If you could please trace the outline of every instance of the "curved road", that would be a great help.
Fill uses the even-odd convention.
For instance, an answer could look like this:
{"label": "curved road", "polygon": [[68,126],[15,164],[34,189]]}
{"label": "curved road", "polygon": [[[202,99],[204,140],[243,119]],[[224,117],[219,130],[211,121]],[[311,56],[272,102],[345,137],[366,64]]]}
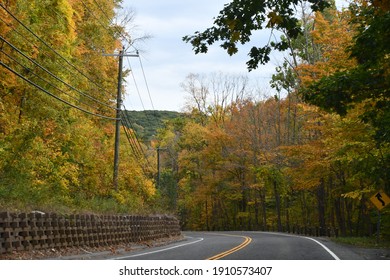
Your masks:
{"label": "curved road", "polygon": [[184,240],[164,246],[145,249],[129,252],[123,255],[109,258],[120,260],[198,260],[213,259],[236,260],[327,260],[350,259],[364,259],[356,254],[347,247],[340,245],[334,243],[325,238],[315,238],[278,233],[262,232],[184,232]]}

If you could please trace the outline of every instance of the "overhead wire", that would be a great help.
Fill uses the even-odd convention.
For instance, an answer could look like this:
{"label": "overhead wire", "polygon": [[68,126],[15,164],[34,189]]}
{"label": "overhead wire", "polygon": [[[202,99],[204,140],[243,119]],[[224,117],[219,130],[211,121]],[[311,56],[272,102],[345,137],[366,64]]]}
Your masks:
{"label": "overhead wire", "polygon": [[124,119],[121,120],[124,121],[123,129],[124,129],[126,137],[129,143],[135,157],[136,156],[138,158],[142,158],[143,156],[139,149],[137,147],[135,143],[134,142],[134,137],[133,139],[129,130],[128,125]]}
{"label": "overhead wire", "polygon": [[[124,35],[122,30],[116,25],[112,23],[112,19],[110,19],[110,18],[99,3],[95,0],[94,1],[95,5],[96,5],[103,15],[110,23],[112,26],[120,35],[124,40],[128,42],[129,46],[133,46],[132,42],[128,38],[128,37]],[[131,74],[133,78],[134,82],[140,101],[145,112],[146,112],[144,104],[142,99],[140,93],[137,83],[134,76],[133,72],[131,70]],[[103,25],[99,20],[97,16],[90,10],[86,3],[82,0],[81,1],[82,3],[88,12],[103,26]],[[131,64],[128,56],[126,56],[128,63],[131,68]],[[104,28],[109,32],[111,32],[114,37],[115,37],[115,33],[114,35],[110,29]],[[152,105],[154,109],[153,102],[152,104]],[[138,54],[138,50],[136,50],[137,52]]]}
{"label": "overhead wire", "polygon": [[149,88],[145,73],[143,66],[142,61],[140,56],[138,56],[139,60],[143,75],[145,83],[149,97],[153,110],[155,110],[153,102]]}
{"label": "overhead wire", "polygon": [[[122,113],[121,118],[115,118],[92,112],[74,104],[58,96],[46,88],[29,78],[2,61],[0,61],[0,65],[27,83],[55,99],[73,108],[90,115],[110,120],[122,120],[127,125],[123,126],[128,140],[135,156],[139,158],[144,157],[150,168],[151,166],[149,161],[142,146],[128,117],[126,113]],[[14,50],[28,61],[44,72],[61,84],[62,84],[81,95],[99,104],[115,110],[118,109],[93,97],[88,94],[81,91],[59,77],[23,52],[6,39],[0,36],[3,45],[5,42],[10,48]],[[0,7],[5,10],[8,14],[26,30],[30,33],[40,42],[69,66],[98,88],[111,95],[111,94],[98,84],[90,77],[57,51],[48,43],[40,37],[20,20],[0,2]],[[58,91],[72,99],[89,107],[96,109],[89,104],[82,101],[75,96],[70,94],[35,72],[29,67],[23,64],[10,54],[5,52],[1,47],[1,53],[5,55],[9,60],[21,67],[35,78],[36,78]],[[43,53],[43,51],[36,44],[29,41],[25,36],[2,19],[0,20],[6,24],[15,32],[30,44]],[[96,1],[94,1],[102,11],[106,15]],[[55,10],[54,12],[59,16],[60,16]],[[127,37],[120,33],[120,34],[125,38]],[[141,166],[144,172],[145,173],[144,167]],[[111,32],[113,32],[106,28],[105,29]],[[127,42],[131,45],[130,41]],[[85,3],[82,1],[85,7]],[[133,130],[130,129],[132,126]]]}
{"label": "overhead wire", "polygon": [[11,56],[7,53],[1,48],[0,51],[2,53],[8,58],[17,64],[25,69],[28,73],[33,75],[39,79],[62,93],[68,96],[72,99],[76,100],[76,101],[85,105],[91,108],[96,109],[89,104],[84,102],[83,101],[68,93],[56,86],[51,83],[47,80],[43,78],[34,72],[33,73],[32,69],[27,67]]}
{"label": "overhead wire", "polygon": [[93,84],[98,88],[107,93],[111,95],[109,92],[99,85],[77,67],[53,48],[44,40],[28,27],[20,20],[8,9],[1,3],[0,2],[0,7],[4,9],[10,16],[22,26],[29,32],[37,39],[48,48],[58,56],[65,62],[80,74]]}
{"label": "overhead wire", "polygon": [[7,65],[1,61],[0,60],[0,65],[2,66],[31,85],[44,92],[50,96],[68,105],[85,113],[102,118],[112,120],[118,120],[117,118],[109,117],[91,112],[71,103],[59,97],[45,89],[39,85],[33,82]]}
{"label": "overhead wire", "polygon": [[[141,58],[138,56],[142,72],[146,87],[153,111],[155,110],[154,104],[151,95],[149,87]],[[131,73],[138,96],[143,109],[148,120],[150,121],[150,119],[145,108],[145,106],[140,93],[137,82],[134,75],[133,71],[131,71]],[[108,20],[112,23],[111,19],[110,18],[99,3],[95,0],[93,0],[96,5],[102,13],[106,18]],[[138,50],[133,46],[132,42],[128,40],[128,38],[124,35],[123,35],[122,31],[117,29],[123,38],[128,41],[129,45],[134,47],[138,54]],[[93,13],[91,10],[89,10],[83,0],[82,1],[82,2],[89,12],[96,18],[97,18]],[[129,58],[130,57],[127,57],[127,61],[131,69],[131,64]],[[112,25],[116,28],[118,26]]]}
{"label": "overhead wire", "polygon": [[[138,159],[138,163],[142,170],[145,176],[147,176],[147,170],[145,169],[145,165],[149,171],[153,169],[139,141],[134,129],[131,129],[128,127],[133,126],[126,115],[128,115],[122,111],[121,110],[123,125],[124,123],[123,128],[125,132],[125,134],[134,156]],[[134,135],[133,137],[131,136]]]}
{"label": "overhead wire", "polygon": [[111,18],[110,20],[110,18],[101,6],[96,0],[93,0],[96,5],[102,13],[110,23],[112,26],[112,27],[116,29],[116,30],[120,35],[129,45],[130,46],[134,45],[133,44],[125,34],[123,34],[123,31],[115,23],[114,25]]}
{"label": "overhead wire", "polygon": [[[139,150],[141,151],[141,153],[146,160],[149,166],[150,168],[151,166],[151,165],[146,155],[145,151],[142,146],[138,137],[136,133],[136,131],[133,125],[133,124],[129,118],[128,114],[126,113],[125,113],[124,116],[124,120],[127,124],[129,128],[130,126],[132,129],[133,134]],[[125,106],[124,104],[123,107],[126,110],[124,111],[127,112],[127,110]],[[121,111],[122,113],[123,115],[123,111]]]}
{"label": "overhead wire", "polygon": [[97,103],[106,107],[116,110],[116,107],[114,107],[95,98],[83,92],[82,92],[63,80],[44,67],[40,64],[34,60],[30,58],[24,53],[19,49],[15,47],[15,46],[5,39],[0,35],[0,39],[28,60],[37,66],[52,77],[58,81],[62,83],[74,91],[75,91],[83,96],[87,97],[88,99],[92,100]]}
{"label": "overhead wire", "polygon": [[126,128],[124,128],[125,134],[127,138],[128,142],[129,143],[134,155],[138,158],[139,156],[138,152],[135,148],[131,140],[131,137],[129,133]]}
{"label": "overhead wire", "polygon": [[[22,38],[22,39],[35,48],[41,53],[47,56],[48,56],[46,51],[45,51],[34,43],[29,40],[29,39],[16,29],[2,19],[0,17],[0,21],[1,21],[13,30],[11,31],[13,32]],[[106,103],[102,102],[95,98],[85,93],[82,93],[83,95],[88,96],[89,99],[96,99],[97,101],[103,103],[101,104],[107,107],[108,106],[113,109],[117,109]],[[61,63],[57,60],[55,60],[55,63],[67,70],[70,73],[72,73],[70,69],[65,65]]]}
{"label": "overhead wire", "polygon": [[[139,151],[139,153],[143,155],[145,154],[141,144],[136,133],[136,131],[132,123],[129,119],[128,114],[121,111],[122,115],[122,119],[124,122],[126,128],[132,129],[132,134],[134,135],[133,139],[134,139],[137,151]],[[125,108],[125,112],[127,111]]]}
{"label": "overhead wire", "polygon": [[[73,104],[63,98],[59,97],[35,82],[29,79],[8,65],[0,61],[0,65],[26,82],[59,101],[71,107],[91,115],[110,120],[122,120],[120,119],[106,116],[89,111],[79,106]],[[105,92],[111,94],[95,82],[92,78],[87,75],[52,47],[44,40],[28,27],[0,2],[0,7],[6,11],[11,17],[30,33],[47,48],[59,57],[68,65],[94,85]],[[29,61],[41,69],[60,83],[62,83],[72,90],[101,105],[114,109],[117,109],[79,90],[63,80],[44,67],[34,60],[29,57],[1,36],[0,35],[1,40],[15,50]],[[1,50],[2,53],[36,77],[50,86],[68,96],[71,98],[92,108],[90,105],[76,98],[75,96],[71,95],[40,76],[8,54]],[[138,156],[143,155],[149,164],[150,164],[141,145],[133,127],[132,133],[134,136],[133,138],[135,142],[131,145],[134,151]],[[129,125],[132,127],[132,123],[128,118],[127,114],[122,114],[126,116],[123,118],[128,127],[125,131],[130,144],[132,137],[131,137]],[[88,7],[85,2],[81,0],[87,11],[109,32],[115,37],[113,31],[104,26],[92,11]],[[22,34],[3,20],[1,18],[0,20],[11,28],[15,32],[33,46],[40,50],[41,50],[36,44],[32,43]],[[145,73],[143,67],[141,59],[140,62],[142,70],[151,103],[154,111],[154,107],[149,88],[147,84]],[[119,30],[117,26],[113,25],[121,36],[132,46],[132,42],[123,34],[122,30]],[[95,3],[102,12],[112,25],[112,21],[104,11],[97,1],[94,0]],[[137,90],[139,96],[144,109],[146,111],[133,74],[132,74]],[[59,16],[60,16],[55,10],[54,12]]]}
{"label": "overhead wire", "polygon": [[128,57],[127,56],[127,61],[130,67],[131,73],[133,80],[136,91],[138,96],[146,118],[150,124],[151,120],[151,119],[148,112],[145,108],[141,95],[138,85],[138,84],[135,78],[134,71],[132,70],[132,66],[130,61]]}
{"label": "overhead wire", "polygon": [[140,101],[142,107],[144,111],[146,111],[142,98],[140,92],[137,82],[135,78],[134,73],[132,69],[131,63],[129,57],[127,57],[127,61],[130,67],[130,71],[133,79],[134,85]]}
{"label": "overhead wire", "polygon": [[[41,65],[27,56],[17,48],[10,43],[11,42],[6,41],[7,44],[22,55],[31,62],[33,63],[52,77],[58,81],[64,84],[71,89],[75,91],[89,99],[99,104],[112,109],[116,110],[116,108],[89,95],[79,90],[68,83],[64,81]],[[15,20],[20,24],[35,37],[47,47],[57,55],[61,57],[63,61],[68,62],[66,63],[75,69],[80,73],[83,74],[81,71],[55,50],[49,46],[49,44],[42,39],[37,35],[29,28],[25,25],[11,12],[0,3],[0,6]],[[97,109],[90,105],[62,90],[48,81],[40,77],[35,73],[31,73],[52,87],[60,91],[65,94],[71,98],[92,108]],[[40,49],[36,44],[32,43],[22,34],[17,30],[7,23],[2,19],[0,20],[6,24],[15,32],[24,39],[30,44],[36,48],[40,50]],[[91,113],[95,115],[110,119],[116,119],[91,112],[87,110],[83,109],[84,112]],[[30,84],[33,82],[27,79]],[[95,82],[94,85],[100,87]],[[78,108],[82,108],[78,106],[72,106]],[[0,37],[3,41],[4,44],[4,38]],[[12,71],[17,74],[16,70]],[[21,66],[24,67],[26,70],[26,66]],[[84,77],[88,78],[85,74]],[[20,65],[22,63],[17,63]],[[94,82],[90,80],[90,78],[89,81]]]}

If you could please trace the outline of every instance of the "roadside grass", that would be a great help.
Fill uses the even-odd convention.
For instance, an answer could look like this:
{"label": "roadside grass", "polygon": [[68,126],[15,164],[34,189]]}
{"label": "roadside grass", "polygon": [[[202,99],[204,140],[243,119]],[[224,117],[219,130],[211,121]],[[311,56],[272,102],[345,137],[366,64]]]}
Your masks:
{"label": "roadside grass", "polygon": [[383,238],[379,240],[379,244],[377,241],[376,237],[332,237],[331,240],[338,243],[350,245],[367,248],[390,248],[390,240],[386,239],[385,241]]}

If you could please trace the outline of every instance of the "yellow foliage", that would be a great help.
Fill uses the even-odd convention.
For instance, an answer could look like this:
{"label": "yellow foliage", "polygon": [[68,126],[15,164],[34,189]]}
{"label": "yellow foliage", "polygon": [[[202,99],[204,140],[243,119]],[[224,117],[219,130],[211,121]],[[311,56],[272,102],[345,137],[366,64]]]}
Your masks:
{"label": "yellow foliage", "polygon": [[344,11],[340,12],[336,10],[332,12],[333,19],[330,21],[325,19],[322,13],[317,12],[315,16],[315,28],[311,34],[313,41],[321,50],[321,59],[313,64],[303,63],[296,67],[296,70],[303,85],[308,87],[312,82],[320,80],[323,77],[328,76],[338,71],[342,71],[356,66],[356,59],[351,59],[347,49],[353,42],[353,38],[354,34],[353,29],[349,23],[350,15],[348,11]]}

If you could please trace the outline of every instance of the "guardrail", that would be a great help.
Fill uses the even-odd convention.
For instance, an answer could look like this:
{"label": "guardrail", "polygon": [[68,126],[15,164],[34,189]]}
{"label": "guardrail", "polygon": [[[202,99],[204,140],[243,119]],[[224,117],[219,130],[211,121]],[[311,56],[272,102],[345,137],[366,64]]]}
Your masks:
{"label": "guardrail", "polygon": [[107,245],[116,245],[122,243],[129,243],[160,239],[181,235],[179,221],[173,216],[160,215],[150,216],[128,215],[60,215],[53,213],[23,213],[19,214],[6,212],[0,214],[0,254],[15,251],[31,250],[49,248],[58,248],[84,246],[95,247]]}

